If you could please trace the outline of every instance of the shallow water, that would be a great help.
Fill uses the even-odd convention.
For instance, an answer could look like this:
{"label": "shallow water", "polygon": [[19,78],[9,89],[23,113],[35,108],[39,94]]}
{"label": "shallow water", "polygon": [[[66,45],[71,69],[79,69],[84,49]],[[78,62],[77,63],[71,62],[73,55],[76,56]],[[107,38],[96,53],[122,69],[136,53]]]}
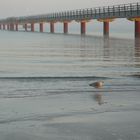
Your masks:
{"label": "shallow water", "polygon": [[[40,139],[67,140],[90,140],[94,139],[99,140],[106,139],[123,140],[136,140],[140,139],[139,123],[140,105],[140,41],[137,39],[128,39],[106,38],[91,36],[68,35],[58,34],[14,32],[0,31],[0,113],[0,132],[1,140],[5,140],[32,139],[36,140]],[[104,81],[104,86],[100,89],[96,89],[88,85],[91,83],[100,80]],[[127,129],[124,131],[125,126]]]}

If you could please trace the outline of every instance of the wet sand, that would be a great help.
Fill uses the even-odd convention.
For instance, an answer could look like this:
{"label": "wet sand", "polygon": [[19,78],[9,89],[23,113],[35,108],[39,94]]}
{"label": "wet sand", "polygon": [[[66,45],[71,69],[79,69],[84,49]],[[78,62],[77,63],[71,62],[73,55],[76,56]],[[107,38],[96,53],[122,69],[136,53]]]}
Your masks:
{"label": "wet sand", "polygon": [[[110,139],[117,140],[136,140],[140,139],[140,132],[139,128],[140,124],[139,117],[140,113],[135,111],[133,112],[121,112],[107,113],[95,115],[91,114],[80,116],[75,116],[55,118],[54,123],[53,121],[48,123],[47,121],[38,123],[35,125],[31,125],[29,124],[34,122],[30,122],[26,124],[24,123],[20,123],[20,125],[24,125],[22,127],[23,130],[19,129],[18,130],[14,129],[12,132],[10,129],[10,132],[6,131],[6,132],[1,131],[0,133],[1,137],[1,140],[12,140],[10,139],[17,140],[39,140],[46,140],[44,139],[54,140],[58,139],[59,140],[72,140],[70,139],[77,140],[90,140],[94,139],[99,140],[106,140]],[[64,118],[64,123],[63,121]]]}
{"label": "wet sand", "polygon": [[[0,98],[0,109],[4,111],[0,114],[0,140],[47,140],[45,139],[52,140],[94,140],[140,140],[140,103],[140,96],[138,91],[140,87],[137,85],[130,88],[129,87],[129,91],[125,91],[126,86],[121,87],[117,85],[106,85],[111,81],[106,81],[106,84],[104,88],[99,90],[89,87],[88,92],[82,93],[74,93],[52,94],[45,96],[34,97],[16,98]],[[101,101],[102,99],[102,104],[99,104],[97,96],[99,93]],[[133,87],[135,90],[132,91]],[[86,81],[85,84],[86,87]]]}

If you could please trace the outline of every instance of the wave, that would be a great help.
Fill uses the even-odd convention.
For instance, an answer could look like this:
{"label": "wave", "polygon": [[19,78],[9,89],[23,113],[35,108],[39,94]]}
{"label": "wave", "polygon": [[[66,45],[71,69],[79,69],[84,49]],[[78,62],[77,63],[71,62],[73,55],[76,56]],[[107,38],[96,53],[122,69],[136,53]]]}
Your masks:
{"label": "wave", "polygon": [[57,80],[87,80],[102,79],[111,79],[109,77],[105,77],[91,76],[66,76],[62,77],[64,76],[60,77],[53,77],[49,76],[51,77],[0,77],[0,80],[54,80],[52,79]]}
{"label": "wave", "polygon": [[140,74],[133,74],[131,75],[125,75],[125,77],[129,77],[136,78],[140,78]]}

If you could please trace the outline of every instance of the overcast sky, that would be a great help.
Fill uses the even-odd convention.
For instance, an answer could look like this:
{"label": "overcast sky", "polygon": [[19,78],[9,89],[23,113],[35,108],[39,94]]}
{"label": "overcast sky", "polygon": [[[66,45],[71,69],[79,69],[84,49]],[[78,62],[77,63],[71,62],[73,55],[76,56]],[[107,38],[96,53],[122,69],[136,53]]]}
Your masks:
{"label": "overcast sky", "polygon": [[14,16],[19,16],[39,14],[55,12],[60,11],[74,9],[88,8],[101,6],[106,5],[106,6],[109,5],[119,4],[130,3],[140,2],[140,0],[0,0],[0,18],[4,18]]}

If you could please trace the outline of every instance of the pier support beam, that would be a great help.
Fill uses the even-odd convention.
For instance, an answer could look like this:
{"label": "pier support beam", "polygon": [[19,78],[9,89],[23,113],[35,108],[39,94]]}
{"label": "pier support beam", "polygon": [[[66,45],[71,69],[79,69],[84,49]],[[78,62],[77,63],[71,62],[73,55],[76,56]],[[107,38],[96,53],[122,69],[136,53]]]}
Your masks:
{"label": "pier support beam", "polygon": [[109,37],[109,23],[115,20],[112,18],[110,19],[98,19],[98,21],[103,22],[103,34],[106,38],[106,36]]}
{"label": "pier support beam", "polygon": [[25,30],[26,32],[27,30],[27,24],[26,22],[24,26]]}
{"label": "pier support beam", "polygon": [[109,36],[109,22],[107,21],[105,22],[103,22],[103,35],[105,36]]}
{"label": "pier support beam", "polygon": [[7,30],[9,30],[9,24],[7,24]]}
{"label": "pier support beam", "polygon": [[10,24],[8,24],[8,29],[10,32]]}
{"label": "pier support beam", "polygon": [[9,27],[10,32],[12,30],[12,26],[10,22]]}
{"label": "pier support beam", "polygon": [[85,34],[86,32],[86,21],[81,21],[81,34]]}
{"label": "pier support beam", "polygon": [[135,36],[136,38],[140,38],[140,21],[135,21]]}
{"label": "pier support beam", "polygon": [[43,32],[43,23],[41,23],[39,24],[40,32]]}
{"label": "pier support beam", "polygon": [[50,33],[54,33],[54,22],[50,22]]}
{"label": "pier support beam", "polygon": [[16,28],[16,31],[18,31],[18,23],[15,24]]}
{"label": "pier support beam", "polygon": [[135,32],[134,30],[135,38],[140,38],[140,17],[136,17],[134,18],[129,18],[128,20],[135,22],[134,27],[135,25]]}
{"label": "pier support beam", "polygon": [[12,22],[10,25],[10,31],[14,31],[14,24]]}
{"label": "pier support beam", "polygon": [[34,32],[34,23],[31,23],[31,32]]}
{"label": "pier support beam", "polygon": [[63,22],[63,31],[66,35],[68,32],[68,22]]}
{"label": "pier support beam", "polygon": [[5,24],[3,24],[3,30],[5,30]]}

